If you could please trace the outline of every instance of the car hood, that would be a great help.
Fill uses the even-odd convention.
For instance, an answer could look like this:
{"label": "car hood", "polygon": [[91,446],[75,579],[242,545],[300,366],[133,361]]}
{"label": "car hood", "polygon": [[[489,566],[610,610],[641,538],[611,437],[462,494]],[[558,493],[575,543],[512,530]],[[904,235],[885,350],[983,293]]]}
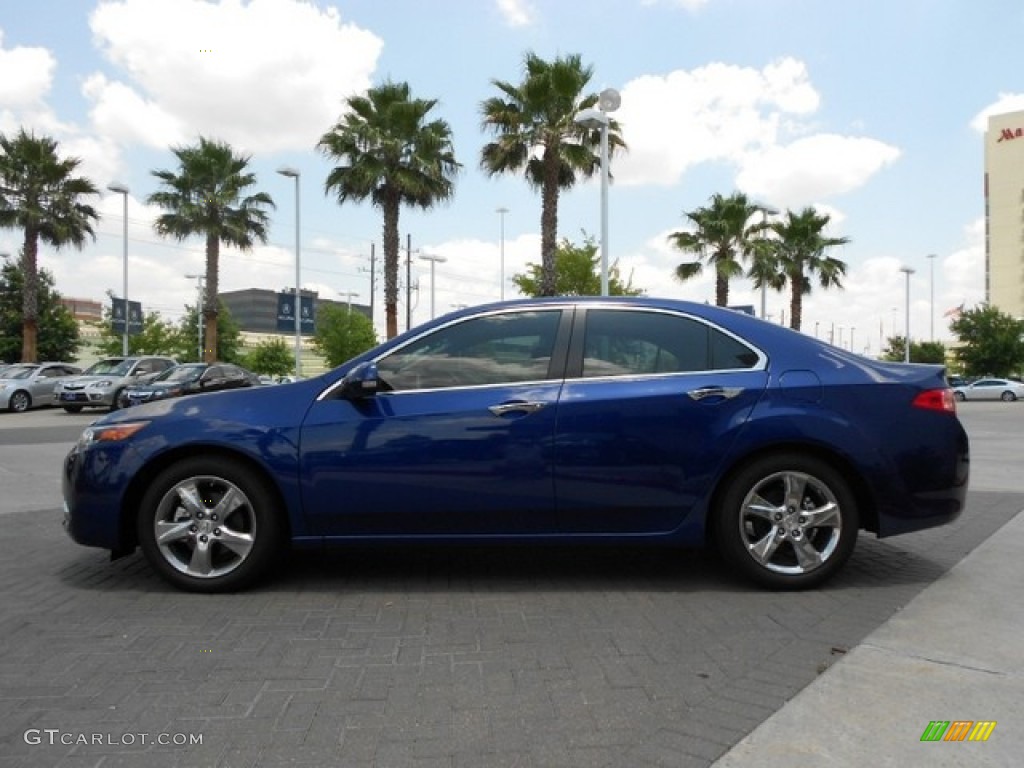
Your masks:
{"label": "car hood", "polygon": [[105,380],[118,380],[124,378],[124,375],[110,374],[102,374],[100,375],[83,375],[68,377],[61,379],[64,383],[82,383],[87,384],[93,382]]}

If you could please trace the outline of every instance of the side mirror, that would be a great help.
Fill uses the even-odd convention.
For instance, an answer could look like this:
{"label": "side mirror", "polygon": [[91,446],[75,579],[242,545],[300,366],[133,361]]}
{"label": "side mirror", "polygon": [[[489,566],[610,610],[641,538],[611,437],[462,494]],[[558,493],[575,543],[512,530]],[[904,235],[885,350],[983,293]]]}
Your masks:
{"label": "side mirror", "polygon": [[344,399],[355,400],[374,396],[379,392],[387,389],[379,377],[376,364],[371,362],[364,362],[352,369],[341,381],[340,394]]}

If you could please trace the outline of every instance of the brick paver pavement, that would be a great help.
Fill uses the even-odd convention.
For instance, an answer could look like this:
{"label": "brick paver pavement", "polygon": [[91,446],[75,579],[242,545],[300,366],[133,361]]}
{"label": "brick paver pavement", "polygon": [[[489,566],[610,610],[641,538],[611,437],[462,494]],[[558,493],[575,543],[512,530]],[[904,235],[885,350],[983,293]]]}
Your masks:
{"label": "brick paver pavement", "polygon": [[[1018,494],[973,492],[964,516],[953,526],[882,541],[866,535],[842,575],[819,591],[792,594],[759,591],[730,576],[712,553],[641,549],[517,548],[343,550],[295,557],[277,579],[255,591],[239,595],[199,596],[174,592],[158,581],[138,555],[110,564],[102,551],[78,548],[61,532],[57,510],[3,515],[0,559],[0,768],[230,767],[339,766],[482,768],[489,766],[707,766],[877,626],[1013,516],[1023,505]],[[197,745],[151,745],[161,734],[202,737]]]}

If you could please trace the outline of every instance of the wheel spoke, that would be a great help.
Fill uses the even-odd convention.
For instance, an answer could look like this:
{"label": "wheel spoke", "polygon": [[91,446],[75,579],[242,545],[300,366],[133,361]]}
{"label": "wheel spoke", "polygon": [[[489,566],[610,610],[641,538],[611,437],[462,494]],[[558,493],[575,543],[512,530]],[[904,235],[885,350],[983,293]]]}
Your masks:
{"label": "wheel spoke", "polygon": [[226,520],[233,511],[246,503],[245,497],[235,487],[231,486],[217,504],[211,511],[212,514],[217,514],[220,520]]}
{"label": "wheel spoke", "polygon": [[156,541],[161,546],[166,546],[188,538],[190,533],[190,527],[193,521],[189,520],[173,521],[159,521],[156,525]]}
{"label": "wheel spoke", "polygon": [[248,554],[254,543],[253,535],[222,527],[220,535],[216,537],[216,541],[239,556],[239,559],[244,559]]}
{"label": "wheel spoke", "polygon": [[819,507],[802,513],[806,518],[805,529],[826,527],[835,528],[839,528],[841,523],[841,518],[839,506],[835,503],[829,502]]}
{"label": "wheel spoke", "polygon": [[808,537],[803,536],[796,540],[791,541],[798,563],[804,572],[812,571],[822,564],[821,554],[814,546]]}
{"label": "wheel spoke", "polygon": [[195,542],[195,547],[188,565],[187,572],[192,575],[201,576],[208,576],[212,569],[212,559],[211,542],[208,540],[204,542],[197,538]]}
{"label": "wheel spoke", "polygon": [[785,505],[799,509],[806,491],[807,479],[806,475],[787,472],[784,476],[785,498]]}
{"label": "wheel spoke", "polygon": [[199,491],[195,482],[190,482],[179,485],[176,489],[177,495],[181,504],[190,515],[194,515],[199,512],[204,512],[206,508],[203,502]]}
{"label": "wheel spoke", "polygon": [[767,564],[777,550],[783,538],[777,535],[774,526],[766,535],[756,542],[748,545],[748,549],[755,558],[763,564]]}
{"label": "wheel spoke", "polygon": [[773,504],[765,499],[759,494],[755,492],[745,507],[745,511],[753,517],[771,521],[774,514],[779,511],[778,505]]}

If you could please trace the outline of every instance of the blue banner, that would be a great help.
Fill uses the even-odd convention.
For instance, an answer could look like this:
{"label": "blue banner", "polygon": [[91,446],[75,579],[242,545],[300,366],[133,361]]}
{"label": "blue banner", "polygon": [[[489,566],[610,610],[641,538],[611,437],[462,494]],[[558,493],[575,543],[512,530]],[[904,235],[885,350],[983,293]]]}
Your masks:
{"label": "blue banner", "polygon": [[[293,293],[278,293],[277,320],[277,330],[282,333],[294,334],[295,328],[294,302],[295,297]],[[301,296],[301,325],[300,332],[304,335],[315,335],[315,309],[314,296]]]}
{"label": "blue banner", "polygon": [[[111,324],[113,333],[117,335],[124,335],[125,321],[125,299],[111,298]],[[140,302],[128,301],[128,335],[136,335],[141,333],[143,329],[143,322],[142,307]]]}

